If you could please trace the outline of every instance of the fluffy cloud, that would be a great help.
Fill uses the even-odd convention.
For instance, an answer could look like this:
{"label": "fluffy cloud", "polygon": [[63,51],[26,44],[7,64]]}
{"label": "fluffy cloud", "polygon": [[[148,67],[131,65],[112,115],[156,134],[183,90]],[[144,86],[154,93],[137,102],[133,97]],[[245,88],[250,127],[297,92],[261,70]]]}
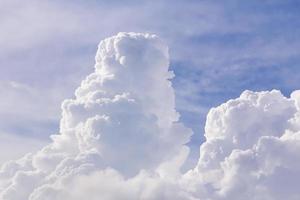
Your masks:
{"label": "fluffy cloud", "polygon": [[126,199],[143,199],[147,200],[168,199],[188,200],[205,199],[255,199],[260,200],[299,199],[300,194],[297,190],[297,180],[300,176],[300,158],[298,154],[300,147],[300,92],[294,92],[289,99],[285,97],[278,91],[262,92],[245,91],[239,98],[227,102],[216,108],[212,108],[208,114],[205,131],[206,141],[200,146],[200,157],[197,166],[185,173],[180,170],[189,153],[188,143],[192,132],[179,121],[179,115],[175,109],[174,91],[170,80],[174,75],[169,69],[168,47],[154,34],[120,33],[115,36],[104,40],[100,43],[96,57],[95,71],[84,80],[76,91],[74,99],[65,100],[62,105],[62,116],[60,124],[60,134],[52,136],[53,142],[34,154],[29,154],[19,160],[5,163],[0,172],[0,198],[4,200],[60,200],[101,199],[105,200]]}
{"label": "fluffy cloud", "polygon": [[[121,33],[116,36],[105,40],[100,43],[96,57],[95,72],[89,75],[76,90],[74,99],[65,100],[62,105],[62,116],[60,126],[60,135],[52,135],[53,142],[29,158],[29,162],[17,161],[13,163],[15,171],[11,172],[11,168],[5,164],[0,174],[3,174],[1,194],[2,199],[45,199],[47,195],[51,199],[57,198],[62,199],[61,195],[67,195],[63,185],[73,186],[75,181],[81,182],[81,176],[92,177],[103,177],[112,176],[112,182],[136,176],[142,177],[147,175],[138,175],[143,172],[165,175],[170,174],[178,175],[180,166],[174,165],[183,163],[188,153],[188,147],[184,145],[189,141],[192,132],[178,121],[180,115],[176,112],[174,93],[170,80],[174,76],[172,72],[168,70],[169,62],[167,46],[155,35],[145,34]],[[128,186],[124,182],[122,187]],[[141,178],[136,178],[136,183]],[[123,183],[111,185],[121,185]]]}
{"label": "fluffy cloud", "polygon": [[299,92],[295,91],[290,99],[285,97],[278,91],[274,90],[269,92],[256,92],[246,91],[238,98],[227,102],[216,108],[211,109],[207,117],[206,129],[206,142],[200,146],[200,158],[197,167],[184,175],[193,180],[195,185],[205,187],[209,193],[203,194],[212,199],[257,199],[261,200],[276,199],[298,199],[300,194],[297,188],[296,180],[300,177],[299,163],[300,157],[296,152],[300,150],[299,123]]}

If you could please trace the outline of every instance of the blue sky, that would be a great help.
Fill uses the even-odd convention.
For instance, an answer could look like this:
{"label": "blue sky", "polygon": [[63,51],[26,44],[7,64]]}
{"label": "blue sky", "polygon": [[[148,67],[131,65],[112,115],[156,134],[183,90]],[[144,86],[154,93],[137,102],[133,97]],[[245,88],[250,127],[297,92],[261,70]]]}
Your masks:
{"label": "blue sky", "polygon": [[199,145],[203,140],[204,126],[206,114],[210,108],[237,96],[246,89],[258,91],[265,90],[278,89],[288,96],[292,90],[299,89],[300,75],[300,1],[290,0],[240,1],[236,0],[216,1],[195,0],[179,1],[166,0],[162,1],[86,1],[80,0],[72,1],[28,0],[30,1],[0,0],[0,93],[1,97],[0,110],[0,134],[36,141],[36,146],[49,141],[49,135],[58,132],[60,115],[60,104],[63,99],[72,97],[74,90],[83,78],[93,70],[95,52],[99,41],[120,31],[149,32],[158,34],[170,47],[171,67],[177,76],[173,81],[176,92],[177,109],[182,115],[181,120],[195,131],[191,145],[193,154],[198,154]]}

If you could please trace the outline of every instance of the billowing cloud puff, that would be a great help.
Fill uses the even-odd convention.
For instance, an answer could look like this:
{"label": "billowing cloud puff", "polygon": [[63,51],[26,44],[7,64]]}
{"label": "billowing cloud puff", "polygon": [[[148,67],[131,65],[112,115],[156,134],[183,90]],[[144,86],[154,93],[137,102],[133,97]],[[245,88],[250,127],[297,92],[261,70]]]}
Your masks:
{"label": "billowing cloud puff", "polygon": [[[69,198],[74,200],[73,189],[68,193],[67,187],[76,187],[89,179],[97,185],[103,179],[103,187],[95,188],[95,191],[106,191],[116,198],[122,194],[122,189],[119,194],[110,192],[119,187],[123,188],[127,196],[127,187],[142,183],[144,179],[149,179],[149,189],[165,191],[160,188],[159,183],[151,184],[153,176],[175,176],[179,175],[179,169],[188,154],[189,148],[185,145],[193,132],[178,121],[180,115],[176,112],[174,93],[170,79],[174,76],[172,72],[168,70],[169,64],[168,48],[157,36],[148,34],[121,33],[113,37],[105,39],[100,43],[96,57],[95,72],[89,75],[76,90],[74,99],[65,100],[62,105],[62,116],[60,126],[60,134],[52,136],[53,142],[35,154],[29,155],[21,160],[5,164],[1,172],[1,199],[64,199]],[[82,188],[84,193],[94,189],[93,187]],[[137,191],[129,191],[128,195],[137,195]],[[134,181],[126,182],[131,177],[136,177]],[[113,188],[109,189],[109,179]],[[144,186],[140,186],[142,191]]]}
{"label": "billowing cloud puff", "polygon": [[120,33],[115,36],[104,40],[100,43],[96,57],[95,71],[84,80],[76,91],[74,99],[65,100],[62,105],[62,116],[60,124],[60,133],[51,137],[54,141],[35,154],[29,154],[19,160],[7,162],[0,170],[0,199],[7,200],[80,200],[84,199],[97,200],[141,199],[150,200],[172,199],[177,200],[206,200],[213,199],[220,200],[249,199],[264,200],[299,199],[298,182],[300,174],[300,92],[296,91],[287,99],[279,91],[261,92],[246,91],[238,98],[211,109],[208,114],[205,130],[206,141],[200,146],[200,157],[197,166],[185,173],[180,170],[189,153],[188,143],[192,132],[179,121],[179,115],[175,109],[175,96],[170,80],[174,75],[169,69],[168,47],[156,36],[150,34]]}
{"label": "billowing cloud puff", "polygon": [[[185,174],[196,194],[206,199],[246,199],[269,200],[291,199],[295,200],[300,198],[298,178],[300,177],[300,156],[297,152],[300,150],[299,107],[299,91],[295,91],[290,99],[285,97],[278,91],[274,90],[269,92],[255,92],[247,91],[243,92],[239,98],[227,102],[216,108],[212,108],[208,114],[205,130],[206,141],[201,145],[199,162],[195,169]],[[197,187],[204,187],[205,193],[201,194],[197,193]]]}

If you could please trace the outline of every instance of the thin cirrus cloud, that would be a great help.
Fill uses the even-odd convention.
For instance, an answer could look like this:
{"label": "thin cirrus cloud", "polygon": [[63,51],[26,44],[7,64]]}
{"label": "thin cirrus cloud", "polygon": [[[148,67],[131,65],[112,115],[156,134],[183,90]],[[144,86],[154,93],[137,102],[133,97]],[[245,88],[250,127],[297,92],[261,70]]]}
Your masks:
{"label": "thin cirrus cloud", "polygon": [[190,200],[215,199],[219,200],[248,199],[278,200],[283,199],[297,200],[300,196],[297,185],[300,174],[300,158],[298,153],[300,149],[299,125],[300,107],[300,91],[294,91],[289,99],[276,90],[260,92],[244,91],[237,99],[232,99],[209,111],[205,127],[205,141],[200,147],[200,156],[197,164],[186,171],[181,171],[190,151],[187,145],[194,133],[179,120],[179,114],[175,108],[175,95],[171,80],[175,76],[169,69],[168,47],[154,34],[121,33],[100,42],[96,57],[95,70],[82,81],[80,86],[76,89],[74,98],[65,100],[62,105],[62,117],[60,123],[60,134],[51,136],[52,142],[36,153],[29,154],[18,160],[5,163],[0,172],[0,197],[4,200],[19,200],[23,199],[36,200],[102,199],[106,200],[123,199],[143,199],[148,200],[167,199]]}

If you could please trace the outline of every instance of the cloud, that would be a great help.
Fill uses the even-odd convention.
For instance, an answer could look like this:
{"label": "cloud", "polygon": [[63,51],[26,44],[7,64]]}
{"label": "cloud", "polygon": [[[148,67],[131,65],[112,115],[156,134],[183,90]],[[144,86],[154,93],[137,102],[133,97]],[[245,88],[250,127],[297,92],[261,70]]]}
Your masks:
{"label": "cloud", "polygon": [[60,134],[51,136],[52,142],[36,153],[27,155],[19,160],[5,163],[0,171],[0,198],[4,200],[21,200],[100,199],[108,200],[123,199],[138,199],[153,200],[162,199],[193,200],[214,199],[218,200],[247,199],[267,200],[292,199],[300,199],[296,183],[300,176],[300,158],[298,154],[300,147],[300,97],[300,91],[293,92],[290,98],[285,97],[277,90],[261,92],[244,91],[239,97],[210,110],[208,114],[205,129],[205,141],[201,146],[198,164],[185,173],[181,169],[189,153],[189,149],[187,145],[193,132],[182,124],[175,109],[175,96],[171,81],[174,75],[169,69],[168,47],[156,35],[135,33],[121,33],[100,42],[96,56],[95,71],[86,77],[76,90],[74,98],[65,100],[62,104],[62,117],[60,123]]}
{"label": "cloud", "polygon": [[187,174],[190,178],[197,179],[199,186],[204,185],[211,191],[206,195],[213,199],[262,199],[266,200],[271,199],[295,199],[299,198],[299,193],[295,186],[295,180],[300,177],[299,162],[299,157],[296,153],[300,148],[299,127],[298,123],[299,117],[299,91],[295,91],[290,99],[285,97],[278,91],[274,90],[269,92],[255,92],[247,91],[243,92],[239,98],[227,102],[216,108],[211,109],[208,115],[205,128],[206,134],[206,142],[201,145],[200,152],[200,158],[197,167]]}
{"label": "cloud", "polygon": [[[175,109],[175,96],[170,80],[174,75],[168,68],[169,62],[167,46],[155,35],[145,34],[121,33],[116,36],[106,39],[100,43],[96,57],[95,71],[85,79],[75,93],[75,99],[65,100],[62,105],[62,117],[60,125],[60,134],[52,136],[53,142],[35,154],[30,159],[29,166],[23,166],[17,161],[18,170],[8,175],[9,167],[4,166],[2,173],[6,180],[0,181],[4,184],[1,193],[3,199],[18,199],[23,198],[44,199],[50,188],[59,189],[58,185],[84,175],[88,176],[97,171],[106,174],[105,170],[111,168],[124,179],[137,175],[141,170],[154,171],[159,169],[161,174],[178,174],[180,166],[172,166],[170,171],[166,171],[172,163],[182,163],[188,153],[188,147],[184,145],[189,141],[191,131],[178,121],[179,115]],[[29,187],[24,187],[23,182],[28,183]],[[31,169],[26,170],[22,167]]]}

